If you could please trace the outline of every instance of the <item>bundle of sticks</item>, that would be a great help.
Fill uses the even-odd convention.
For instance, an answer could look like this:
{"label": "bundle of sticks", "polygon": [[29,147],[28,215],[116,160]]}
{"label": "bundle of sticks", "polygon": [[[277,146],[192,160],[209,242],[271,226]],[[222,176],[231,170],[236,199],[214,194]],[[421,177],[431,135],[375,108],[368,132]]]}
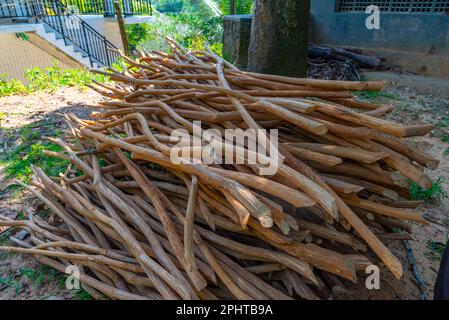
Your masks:
{"label": "bundle of sticks", "polygon": [[[81,285],[95,298],[105,296],[114,299],[328,299],[348,281],[357,282],[357,272],[372,264],[384,264],[398,279],[403,274],[402,265],[382,241],[410,238],[411,222],[425,224],[425,220],[415,209],[421,202],[408,200],[408,184],[412,181],[425,188],[432,185],[423,168],[435,169],[439,162],[411,146],[403,138],[429,133],[433,125],[406,126],[381,119],[392,108],[353,100],[351,91],[384,89],[386,82],[350,82],[292,78],[241,71],[210,51],[190,52],[168,39],[172,52],[137,52],[134,59],[124,56],[124,71],[99,71],[115,81],[115,85],[99,83],[90,86],[106,98],[93,107],[105,110],[91,114],[95,120],[82,120],[71,114],[65,116],[69,128],[66,139],[46,138],[62,148],[62,152],[46,151],[46,155],[68,160],[71,165],[58,177],[49,177],[39,168],[33,167],[33,177],[29,186],[18,181],[52,210],[47,217],[30,214],[29,219],[17,221],[0,216],[0,225],[29,231],[26,239],[11,236],[15,246],[1,247],[1,251],[29,254],[42,263],[64,272],[68,265],[79,265]],[[277,129],[278,168],[274,174],[260,175],[270,155],[257,151],[256,163],[249,163],[250,142],[219,141],[235,147],[221,155],[237,158],[237,151],[244,149],[243,161],[223,164],[207,163],[197,157],[208,153],[206,143],[186,148],[193,161],[174,162],[171,156],[174,145],[173,132],[182,129],[191,142],[198,127],[223,133],[227,128],[243,134],[247,128],[264,133],[263,129]],[[268,144],[276,142],[267,135]]]}

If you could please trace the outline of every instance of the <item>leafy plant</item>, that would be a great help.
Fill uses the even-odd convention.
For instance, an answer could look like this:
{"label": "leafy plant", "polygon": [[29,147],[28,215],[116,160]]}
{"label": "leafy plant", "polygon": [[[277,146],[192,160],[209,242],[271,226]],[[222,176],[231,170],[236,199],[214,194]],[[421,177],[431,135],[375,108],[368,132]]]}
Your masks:
{"label": "leafy plant", "polygon": [[125,27],[130,40],[130,44],[133,49],[140,48],[151,51],[152,50],[169,51],[164,37],[169,36],[191,51],[204,50],[205,43],[209,43],[213,51],[221,56],[222,48],[223,30],[221,17],[212,17],[211,19],[205,20],[199,15],[181,13],[176,15],[156,15],[155,21],[151,24],[142,23],[138,25],[132,24]]}
{"label": "leafy plant", "polygon": [[411,181],[409,186],[409,190],[411,198],[415,200],[423,200],[427,202],[431,201],[436,200],[440,201],[447,197],[446,191],[443,187],[444,179],[440,177],[432,184],[431,188],[425,189],[415,183],[416,182]]}
{"label": "leafy plant", "polygon": [[183,10],[184,6],[184,1],[182,0],[155,0],[154,3],[155,8],[160,12],[167,13],[181,12]]}
{"label": "leafy plant", "polygon": [[16,79],[8,80],[4,78],[0,78],[0,97],[18,94],[25,94],[28,92],[26,87],[23,84],[23,83]]}
{"label": "leafy plant", "polygon": [[426,252],[426,256],[432,259],[439,259],[441,258],[443,254],[447,244],[441,243],[442,242],[433,241],[428,239],[426,242],[427,251]]}
{"label": "leafy plant", "polygon": [[82,87],[90,83],[94,80],[101,82],[107,82],[108,78],[102,75],[92,74],[82,69],[64,69],[60,67],[56,61],[54,61],[52,67],[45,68],[44,70],[37,67],[31,68],[26,70],[25,73],[27,84],[24,84],[20,81],[16,79],[8,80],[4,77],[0,79],[0,97],[18,94],[26,94],[41,90],[46,90],[51,92],[61,87],[68,87],[77,86]]}

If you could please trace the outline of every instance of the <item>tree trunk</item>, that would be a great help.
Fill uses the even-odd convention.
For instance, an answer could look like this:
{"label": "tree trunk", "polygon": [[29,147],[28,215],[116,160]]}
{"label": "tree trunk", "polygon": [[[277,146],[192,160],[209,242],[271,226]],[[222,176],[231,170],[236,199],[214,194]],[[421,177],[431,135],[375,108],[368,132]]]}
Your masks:
{"label": "tree trunk", "polygon": [[230,0],[230,15],[235,15],[235,0]]}
{"label": "tree trunk", "polygon": [[296,77],[307,77],[307,57],[309,29],[310,0],[256,0],[254,17],[252,24],[251,36],[249,52],[249,63],[248,67],[249,71],[261,73],[272,74]]}

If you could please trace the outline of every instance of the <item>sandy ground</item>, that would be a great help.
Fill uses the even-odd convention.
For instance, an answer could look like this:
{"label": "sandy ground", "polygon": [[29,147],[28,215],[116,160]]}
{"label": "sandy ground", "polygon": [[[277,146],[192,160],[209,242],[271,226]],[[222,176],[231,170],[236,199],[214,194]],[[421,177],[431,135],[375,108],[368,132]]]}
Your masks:
{"label": "sandy ground", "polygon": [[[34,130],[39,130],[41,136],[45,135],[47,130],[64,129],[62,114],[72,111],[81,117],[86,117],[90,111],[85,105],[94,103],[99,97],[90,90],[81,91],[75,88],[66,88],[53,93],[38,93],[25,96],[16,96],[0,98],[0,112],[3,116],[0,121],[0,152],[8,152],[21,143],[20,138],[17,133],[24,125],[36,123]],[[23,256],[10,254],[0,256],[0,299],[69,299],[74,298],[72,294],[62,289],[53,276],[43,272],[43,282],[37,284],[22,270],[39,269],[38,264],[31,259]],[[420,210],[430,222],[427,226],[413,226],[414,241],[410,241],[418,268],[424,280],[429,297],[433,297],[433,286],[439,266],[439,259],[428,254],[427,240],[445,242],[448,226],[449,211],[448,198],[439,203],[426,204]],[[395,105],[396,109],[388,118],[407,124],[428,123],[436,123],[449,116],[449,103],[444,99],[416,93],[405,88],[388,90],[388,97],[377,97],[372,100]],[[398,240],[387,244],[404,265],[404,277],[397,281],[387,269],[381,267],[381,284],[379,290],[366,290],[365,285],[365,274],[359,273],[360,282],[356,285],[347,283],[348,292],[338,297],[344,299],[420,299],[420,293],[410,269],[402,243]],[[438,128],[429,136],[412,139],[420,142],[420,147],[426,149],[428,153],[441,160],[440,167],[436,170],[428,173],[435,181],[439,176],[449,182],[449,155],[444,156],[443,152],[449,145],[441,140],[444,135],[449,134],[449,128]],[[26,193],[14,194],[6,188],[9,182],[0,175],[0,214],[14,217],[21,212],[25,213],[36,209],[34,200]],[[2,283],[1,279],[11,279],[19,283],[19,287]],[[51,124],[42,128],[42,123]]]}
{"label": "sandy ground", "polygon": [[[449,198],[444,198],[441,203],[434,202],[418,208],[430,223],[424,226],[414,224],[412,235],[415,241],[409,241],[419,271],[427,288],[428,297],[433,299],[433,289],[440,263],[439,257],[431,253],[427,245],[428,241],[435,241],[446,243],[449,224]],[[370,101],[386,104],[393,104],[396,110],[384,118],[405,124],[411,124],[439,123],[449,117],[449,101],[445,98],[419,93],[406,87],[398,89],[394,88],[387,90],[387,98],[382,97],[373,99]],[[341,298],[374,299],[420,299],[421,294],[407,261],[406,253],[401,241],[390,242],[386,244],[404,265],[404,276],[398,281],[385,267],[381,268],[381,279],[380,290],[366,290],[363,273],[359,274],[361,281],[356,285],[349,285],[349,293]],[[443,185],[449,196],[449,155],[444,155],[444,151],[449,147],[448,143],[442,141],[443,137],[449,135],[449,127],[438,127],[427,136],[407,139],[417,143],[420,149],[440,160],[440,166],[435,170],[426,172],[430,178],[434,181],[440,177],[445,181]]]}
{"label": "sandy ground", "polygon": [[[24,126],[37,133],[36,143],[42,136],[50,135],[57,130],[61,131],[65,129],[63,114],[72,112],[83,118],[87,117],[92,109],[85,106],[94,103],[98,100],[98,96],[91,90],[82,90],[75,88],[65,88],[53,93],[35,93],[25,96],[13,96],[0,98],[0,154],[9,152],[24,142],[19,132]],[[45,299],[56,300],[77,298],[67,290],[63,289],[61,274],[57,274],[38,264],[35,260],[25,256],[16,254],[1,254],[0,259],[0,300],[9,299]],[[39,210],[34,199],[27,192],[17,193],[7,188],[11,181],[6,180],[0,168],[0,214],[15,219],[17,215],[22,213],[26,215],[33,211]]]}

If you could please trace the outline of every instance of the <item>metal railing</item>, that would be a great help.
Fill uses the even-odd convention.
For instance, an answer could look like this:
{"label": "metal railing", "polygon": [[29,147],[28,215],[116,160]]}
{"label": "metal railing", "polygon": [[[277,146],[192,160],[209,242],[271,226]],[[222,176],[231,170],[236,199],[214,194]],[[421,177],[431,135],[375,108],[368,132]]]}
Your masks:
{"label": "metal railing", "polygon": [[107,0],[87,0],[89,1],[83,0],[62,0],[60,1],[68,7],[74,10],[77,14],[90,15],[95,15],[104,14],[105,10],[107,6]]}
{"label": "metal railing", "polygon": [[59,0],[41,0],[44,9],[36,15],[39,20],[62,36],[67,44],[73,45],[88,56],[92,67],[94,63],[110,66],[119,59],[118,53],[114,52],[117,48],[101,34],[77,15],[73,13],[70,6],[68,7]]}
{"label": "metal railing", "polygon": [[0,4],[7,4],[7,6],[1,6],[0,14],[4,17],[14,18],[23,17],[34,18],[43,23],[46,30],[54,31],[56,36],[64,39],[66,44],[74,46],[76,50],[89,59],[90,64],[93,68],[94,64],[110,66],[119,59],[119,53],[110,50],[116,50],[117,48],[101,34],[85,21],[77,15],[77,10],[73,10],[72,6],[68,6],[59,0],[0,0]]}
{"label": "metal railing", "polygon": [[21,17],[28,17],[35,16],[43,12],[43,5],[41,0],[0,0],[0,17],[10,18]]}
{"label": "metal railing", "polygon": [[[57,0],[70,9],[74,14],[85,15],[97,15],[114,16],[115,12],[113,2],[115,0]],[[39,8],[39,4],[43,5],[43,0],[0,0],[0,18],[29,17],[35,16],[36,14],[35,10]],[[153,15],[152,0],[119,0],[122,11],[125,16],[138,15]]]}
{"label": "metal railing", "polygon": [[[124,9],[124,15],[146,15],[148,14],[153,15],[152,1],[150,0],[122,0],[122,5]],[[128,7],[126,4],[127,2],[129,5]]]}

